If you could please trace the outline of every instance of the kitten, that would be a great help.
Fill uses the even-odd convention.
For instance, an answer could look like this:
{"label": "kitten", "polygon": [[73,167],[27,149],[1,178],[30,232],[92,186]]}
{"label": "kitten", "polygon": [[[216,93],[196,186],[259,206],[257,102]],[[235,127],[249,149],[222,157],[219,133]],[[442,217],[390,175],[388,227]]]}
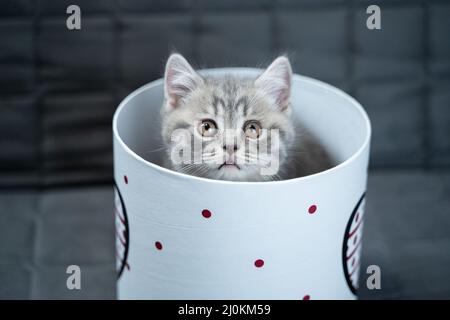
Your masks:
{"label": "kitten", "polygon": [[[233,75],[217,76],[200,76],[180,54],[172,54],[166,64],[164,80],[165,101],[162,110],[162,134],[167,150],[167,160],[164,166],[179,172],[212,179],[239,181],[269,181],[291,178],[320,171],[329,166],[326,155],[308,135],[299,136],[299,132],[291,114],[290,98],[292,79],[292,70],[289,60],[283,56],[279,57],[256,79]],[[300,138],[303,151],[293,151],[294,142]]]}

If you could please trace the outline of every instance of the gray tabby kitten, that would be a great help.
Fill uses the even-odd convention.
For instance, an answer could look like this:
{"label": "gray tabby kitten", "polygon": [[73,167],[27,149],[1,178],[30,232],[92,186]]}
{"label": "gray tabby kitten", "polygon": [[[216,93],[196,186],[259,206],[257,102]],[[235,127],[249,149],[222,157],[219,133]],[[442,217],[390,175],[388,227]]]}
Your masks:
{"label": "gray tabby kitten", "polygon": [[164,165],[172,170],[205,178],[236,181],[269,181],[293,178],[327,169],[330,163],[325,153],[298,124],[294,124],[289,101],[291,92],[292,72],[289,60],[283,56],[278,58],[256,79],[230,75],[222,76],[200,76],[180,54],[172,54],[167,61],[164,80],[165,101],[162,110],[162,134],[167,150],[167,159]]}

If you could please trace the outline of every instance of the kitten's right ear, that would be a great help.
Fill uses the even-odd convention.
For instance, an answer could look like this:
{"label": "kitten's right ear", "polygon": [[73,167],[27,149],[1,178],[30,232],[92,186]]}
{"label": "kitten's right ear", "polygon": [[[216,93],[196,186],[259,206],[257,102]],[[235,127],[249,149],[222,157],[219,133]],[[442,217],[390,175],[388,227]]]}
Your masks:
{"label": "kitten's right ear", "polygon": [[256,86],[262,90],[274,103],[277,107],[278,110],[286,110],[289,104],[292,82],[292,69],[288,58],[284,56],[280,56],[272,62],[272,63],[255,82]]}
{"label": "kitten's right ear", "polygon": [[172,107],[177,107],[182,99],[192,92],[196,87],[203,83],[203,80],[194,70],[182,55],[178,54],[172,54],[166,63],[164,81],[164,91],[167,104]]}

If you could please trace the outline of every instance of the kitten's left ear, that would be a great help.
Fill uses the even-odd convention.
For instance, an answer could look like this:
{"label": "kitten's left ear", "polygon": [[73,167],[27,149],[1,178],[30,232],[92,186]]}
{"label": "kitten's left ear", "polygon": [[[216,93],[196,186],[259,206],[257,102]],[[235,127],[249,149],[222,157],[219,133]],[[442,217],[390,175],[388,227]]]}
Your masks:
{"label": "kitten's left ear", "polygon": [[182,55],[175,53],[170,56],[166,64],[164,80],[164,91],[167,102],[171,107],[177,107],[179,104],[181,99],[188,95],[201,84],[203,83],[203,79],[194,70]]}
{"label": "kitten's left ear", "polygon": [[282,56],[274,60],[270,66],[265,71],[265,72],[256,79],[255,84],[275,105],[282,111],[288,107],[290,98],[292,78],[292,71],[290,63],[287,57]]}

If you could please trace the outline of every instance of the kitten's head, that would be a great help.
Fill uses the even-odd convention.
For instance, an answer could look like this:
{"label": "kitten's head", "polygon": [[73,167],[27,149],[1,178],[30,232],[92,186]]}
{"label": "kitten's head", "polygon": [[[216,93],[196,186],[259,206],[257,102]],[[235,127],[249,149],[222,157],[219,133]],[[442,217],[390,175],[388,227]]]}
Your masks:
{"label": "kitten's head", "polygon": [[164,80],[165,99],[162,116],[162,132],[163,138],[168,147],[171,166],[174,170],[198,176],[214,179],[242,181],[265,181],[279,179],[279,169],[285,160],[294,135],[293,123],[290,117],[290,106],[289,102],[292,79],[292,73],[289,61],[286,57],[279,57],[256,79],[230,75],[224,76],[200,76],[180,54],[172,54],[167,61]]}

